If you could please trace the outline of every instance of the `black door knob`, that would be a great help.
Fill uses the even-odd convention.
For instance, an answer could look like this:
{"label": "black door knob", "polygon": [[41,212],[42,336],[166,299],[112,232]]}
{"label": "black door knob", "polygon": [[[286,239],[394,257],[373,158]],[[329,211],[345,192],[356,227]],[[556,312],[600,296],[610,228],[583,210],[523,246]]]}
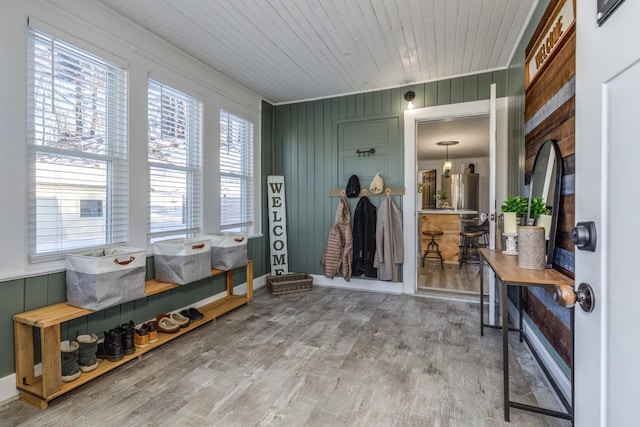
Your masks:
{"label": "black door knob", "polygon": [[571,239],[578,249],[591,251],[595,251],[596,247],[597,236],[595,223],[591,221],[592,222],[579,222],[571,231]]}

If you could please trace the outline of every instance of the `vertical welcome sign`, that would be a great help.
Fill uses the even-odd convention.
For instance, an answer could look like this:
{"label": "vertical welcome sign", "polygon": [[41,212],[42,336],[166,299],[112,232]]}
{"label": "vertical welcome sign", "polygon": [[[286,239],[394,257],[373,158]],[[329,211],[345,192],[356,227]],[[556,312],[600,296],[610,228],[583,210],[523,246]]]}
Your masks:
{"label": "vertical welcome sign", "polygon": [[271,275],[279,275],[288,273],[287,234],[286,233],[286,216],[285,193],[284,176],[271,176],[267,176],[268,194],[270,250]]}

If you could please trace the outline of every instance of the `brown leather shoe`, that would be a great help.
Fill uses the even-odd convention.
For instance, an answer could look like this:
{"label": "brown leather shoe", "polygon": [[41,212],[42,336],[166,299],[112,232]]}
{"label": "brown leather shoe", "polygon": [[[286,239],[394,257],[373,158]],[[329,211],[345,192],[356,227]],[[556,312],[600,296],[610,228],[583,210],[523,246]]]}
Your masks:
{"label": "brown leather shoe", "polygon": [[142,348],[148,346],[149,342],[149,336],[148,331],[145,323],[139,328],[135,328],[134,333],[134,345],[138,348]]}
{"label": "brown leather shoe", "polygon": [[159,314],[156,319],[156,327],[159,332],[168,333],[177,333],[180,329],[180,325],[169,317],[167,314]]}
{"label": "brown leather shoe", "polygon": [[179,313],[170,313],[169,317],[175,322],[178,323],[181,328],[185,328],[189,326],[190,322],[189,318]]}
{"label": "brown leather shoe", "polygon": [[148,333],[149,339],[149,343],[154,343],[158,341],[157,326],[157,324],[155,320],[151,320],[145,324]]}

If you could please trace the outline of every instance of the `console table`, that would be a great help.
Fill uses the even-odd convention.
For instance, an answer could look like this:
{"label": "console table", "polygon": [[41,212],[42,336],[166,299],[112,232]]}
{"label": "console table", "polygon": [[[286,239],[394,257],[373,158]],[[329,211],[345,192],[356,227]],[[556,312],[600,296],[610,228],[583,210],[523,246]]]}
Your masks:
{"label": "console table", "polygon": [[[558,288],[569,287],[573,288],[574,281],[556,270],[551,269],[539,270],[529,270],[518,267],[517,256],[504,255],[501,251],[485,248],[479,249],[481,269],[485,260],[501,283],[500,303],[502,326],[484,324],[483,295],[484,288],[483,274],[480,274],[480,325],[481,335],[484,335],[484,327],[498,328],[502,330],[503,368],[503,383],[504,415],[505,421],[509,421],[509,411],[511,407],[569,420],[573,423],[573,402],[574,398],[573,383],[573,344],[574,314],[571,308],[570,325],[572,337],[570,357],[571,365],[571,403],[567,402],[555,382],[541,362],[535,350],[529,346],[555,390],[566,409],[566,413],[511,401],[509,397],[509,365],[508,334],[510,330],[519,332],[521,342],[526,339],[523,327],[522,292],[523,287],[533,286]],[[517,328],[509,327],[507,308],[508,302],[507,290],[509,286],[518,287],[519,311],[519,322]]]}

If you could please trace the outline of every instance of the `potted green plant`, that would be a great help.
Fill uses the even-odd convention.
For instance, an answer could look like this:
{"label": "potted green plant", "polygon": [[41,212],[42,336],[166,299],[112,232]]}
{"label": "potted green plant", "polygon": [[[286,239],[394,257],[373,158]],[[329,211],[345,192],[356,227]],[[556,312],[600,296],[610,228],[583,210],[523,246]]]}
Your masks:
{"label": "potted green plant", "polygon": [[550,212],[546,205],[546,202],[542,198],[538,197],[531,198],[530,207],[530,218],[537,220],[541,215],[548,215]]}
{"label": "potted green plant", "polygon": [[528,207],[528,200],[521,196],[508,196],[503,202],[500,209],[502,210],[504,219],[503,223],[504,229],[504,233],[513,235],[517,233],[517,225],[522,222],[517,220],[518,217],[523,218],[526,216]]}
{"label": "potted green plant", "polygon": [[527,213],[528,207],[528,202],[527,198],[520,196],[508,196],[503,202],[501,206],[502,213],[515,213],[517,217],[525,217]]}
{"label": "potted green plant", "polygon": [[435,200],[439,202],[439,206],[440,208],[444,208],[448,207],[448,203],[447,200],[448,196],[447,192],[443,191],[444,190],[440,190],[436,192],[434,196],[433,196]]}

